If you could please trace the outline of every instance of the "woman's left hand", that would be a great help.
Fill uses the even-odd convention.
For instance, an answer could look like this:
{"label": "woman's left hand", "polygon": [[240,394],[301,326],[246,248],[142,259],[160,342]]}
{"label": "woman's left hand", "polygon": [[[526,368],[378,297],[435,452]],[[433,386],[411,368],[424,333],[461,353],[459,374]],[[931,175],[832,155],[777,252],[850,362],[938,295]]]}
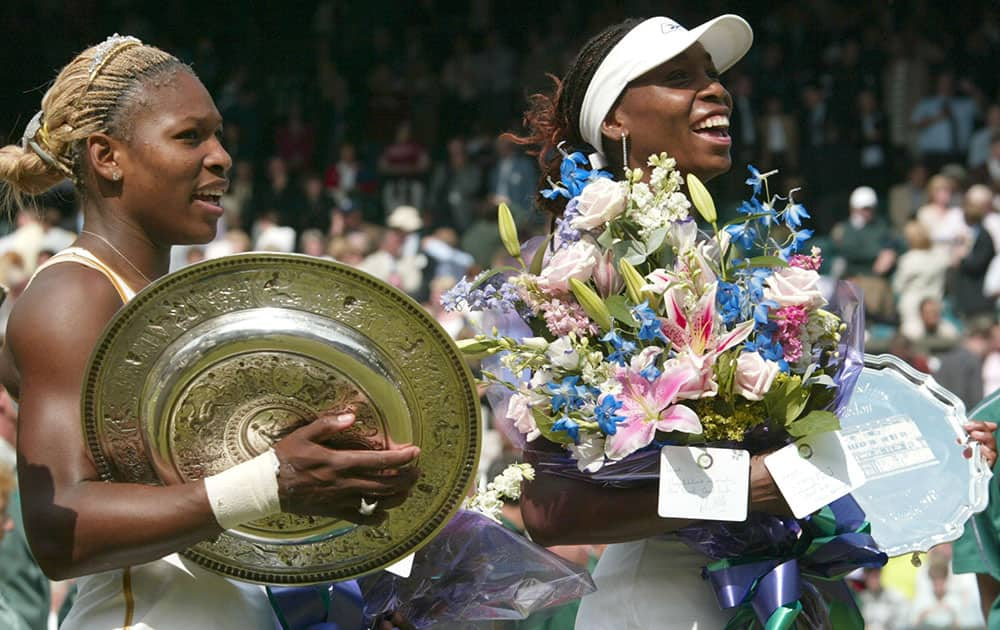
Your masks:
{"label": "woman's left hand", "polygon": [[[969,439],[979,443],[982,454],[986,460],[991,471],[997,459],[997,450],[996,439],[994,433],[997,428],[997,424],[993,422],[975,420],[971,420],[964,425],[965,430],[969,433]],[[972,448],[966,448],[964,454],[966,458],[972,457]]]}

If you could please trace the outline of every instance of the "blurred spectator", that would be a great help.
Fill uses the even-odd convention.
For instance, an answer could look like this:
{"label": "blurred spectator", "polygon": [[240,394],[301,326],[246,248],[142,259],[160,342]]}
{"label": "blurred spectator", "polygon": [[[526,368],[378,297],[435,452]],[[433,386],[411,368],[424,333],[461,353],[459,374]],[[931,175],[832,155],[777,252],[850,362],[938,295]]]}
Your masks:
{"label": "blurred spectator", "polygon": [[356,203],[355,194],[362,166],[357,157],[355,145],[349,142],[345,142],[338,147],[338,158],[336,162],[328,167],[324,176],[324,187],[340,209],[352,209]]}
{"label": "blurred spectator", "polygon": [[257,222],[257,235],[253,242],[253,249],[257,251],[265,251],[285,253],[294,252],[296,243],[296,233],[294,229],[280,224],[277,212],[271,212],[264,214]]}
{"label": "blurred spectator", "polygon": [[891,588],[884,587],[881,581],[881,568],[867,568],[863,570],[863,589],[858,596],[858,603],[865,620],[865,630],[904,630],[906,626],[905,615],[909,609],[910,603],[905,597]]}
{"label": "blurred spectator", "polygon": [[412,295],[418,294],[421,289],[424,268],[426,264],[426,259],[418,255],[404,256],[404,246],[407,235],[402,229],[390,227],[386,229],[382,237],[377,250],[365,258],[358,266],[362,270]]}
{"label": "blurred spectator", "polygon": [[801,107],[799,111],[799,123],[800,153],[802,157],[802,171],[807,181],[808,186],[822,186],[824,182],[823,169],[830,166],[826,164],[825,151],[827,140],[827,132],[830,116],[829,108],[822,88],[814,84],[808,84],[802,89],[801,98]]}
{"label": "blurred spectator", "polygon": [[854,190],[850,196],[848,219],[837,224],[833,229],[832,238],[837,256],[845,261],[843,276],[858,285],[864,293],[866,315],[876,321],[894,323],[897,319],[895,304],[888,277],[896,261],[896,254],[894,238],[889,227],[876,213],[878,201],[876,192],[866,185]]}
{"label": "blurred spectator", "polygon": [[925,56],[929,47],[920,45],[919,37],[912,32],[889,35],[889,58],[884,68],[882,78],[882,92],[889,121],[889,140],[895,151],[904,154],[910,154],[915,142],[916,134],[911,125],[911,115],[926,90],[928,70]]}
{"label": "blurred spectator", "polygon": [[433,233],[422,240],[421,251],[429,258],[429,268],[432,278],[447,277],[454,279],[464,277],[475,262],[473,255],[458,249],[458,236],[455,230],[451,228],[443,227],[436,229]]}
{"label": "blurred spectator", "polygon": [[1000,104],[994,103],[987,108],[985,125],[974,132],[970,140],[967,163],[970,170],[981,168],[985,165],[991,154],[990,146],[995,136],[1000,133]]}
{"label": "blurred spectator", "polygon": [[975,578],[972,574],[954,575],[951,570],[951,544],[943,544],[930,549],[917,576],[917,589],[911,609],[910,621],[912,630],[932,630],[947,629],[966,630],[983,627]]}
{"label": "blurred spectator", "polygon": [[850,135],[858,151],[862,181],[868,182],[877,190],[884,192],[888,183],[889,169],[887,149],[887,124],[874,92],[870,90],[864,90],[857,94]]}
{"label": "blurred spectator", "polygon": [[941,300],[927,296],[920,302],[919,309],[920,319],[918,332],[915,326],[908,338],[917,346],[927,352],[932,353],[944,351],[956,345],[960,339],[960,333],[956,325],[950,320],[943,316],[943,305]]}
{"label": "blurred spectator", "polygon": [[461,236],[460,243],[460,248],[472,255],[477,266],[481,268],[486,268],[490,266],[496,252],[503,246],[499,236],[496,207],[484,204],[480,208],[477,219],[473,223]]}
{"label": "blurred spectator", "polygon": [[984,294],[984,282],[987,270],[996,253],[993,237],[982,225],[983,220],[992,209],[993,192],[984,185],[975,185],[966,193],[964,203],[964,216],[970,236],[954,251],[952,259],[953,271],[951,296],[954,300],[956,313],[962,316],[967,322],[981,318],[994,319],[996,311],[994,300]]}
{"label": "blurred spectator", "polygon": [[[9,515],[9,501],[14,489],[14,469],[0,462],[0,544],[4,539],[7,533],[14,529],[14,521]],[[5,597],[3,591],[0,591],[0,626],[8,630],[28,630],[28,626],[8,602]]]}
{"label": "blurred spectator", "polygon": [[312,165],[315,154],[315,143],[316,133],[312,125],[304,121],[301,106],[295,99],[291,104],[286,118],[283,125],[278,128],[275,134],[275,145],[277,153],[285,162],[291,172],[298,173]]}
{"label": "blurred spectator", "polygon": [[978,180],[989,185],[995,190],[1000,190],[1000,133],[996,133],[991,140],[989,156],[985,164],[979,171],[977,175]]}
{"label": "blurred spectator", "polygon": [[910,339],[917,339],[922,336],[923,326],[920,314],[920,306],[924,299],[931,298],[939,302],[944,298],[946,275],[950,265],[950,261],[945,254],[932,248],[930,238],[924,225],[916,221],[911,221],[904,227],[904,235],[909,249],[899,256],[892,280],[892,288],[897,297],[897,308],[899,316],[901,332]]}
{"label": "blurred spectator", "polygon": [[297,217],[303,213],[304,199],[298,188],[293,186],[284,160],[278,156],[274,156],[268,161],[267,184],[261,187],[255,187],[251,205],[254,211],[243,218],[243,229],[256,238],[262,228],[257,222],[264,221],[282,226],[294,226],[297,222]]}
{"label": "blurred spectator", "polygon": [[753,97],[753,82],[750,74],[740,74],[732,77],[728,86],[733,100],[733,111],[730,118],[730,134],[733,139],[733,165],[757,164],[758,160],[759,138],[760,134],[757,125],[758,112]]}
{"label": "blurred spectator", "polygon": [[494,209],[501,203],[507,203],[519,225],[537,224],[541,219],[539,214],[533,211],[538,175],[534,162],[518,150],[512,141],[502,136],[496,140],[495,147],[497,162],[490,171],[488,186],[489,203]]}
{"label": "blurred spectator", "polygon": [[926,166],[918,162],[913,164],[908,168],[906,179],[890,188],[888,214],[894,229],[901,232],[906,224],[915,218],[918,210],[927,203],[927,187],[928,172]]}
{"label": "blurred spectator", "polygon": [[953,205],[956,183],[952,178],[942,174],[937,174],[930,178],[927,184],[927,194],[928,202],[917,211],[917,218],[927,229],[934,247],[953,259],[958,249],[968,238],[968,230],[961,207]]}
{"label": "blurred spectator", "polygon": [[[956,94],[954,75],[950,72],[942,72],[936,77],[934,93],[925,97],[918,103],[911,116],[911,122],[918,132],[916,149],[918,155],[933,171],[950,162],[964,162],[978,109],[975,100],[969,96]],[[973,87],[967,82],[963,82],[962,87],[968,93]]]}
{"label": "blurred spectator", "polygon": [[978,324],[968,329],[958,344],[949,350],[937,356],[937,364],[934,369],[934,375],[938,383],[959,397],[968,411],[983,399],[983,362],[990,349],[990,327]]}
{"label": "blurred spectator", "polygon": [[371,241],[366,231],[356,230],[348,233],[343,236],[332,239],[328,247],[328,253],[333,259],[353,266],[360,267],[364,260],[372,251]]}
{"label": "blurred spectator", "polygon": [[297,221],[292,226],[300,233],[309,230],[315,230],[325,235],[330,231],[333,203],[324,191],[323,180],[319,174],[313,171],[309,171],[304,175],[302,183],[304,205],[302,214],[297,217]]}
{"label": "blurred spectator", "polygon": [[448,114],[442,122],[446,125],[445,132],[451,135],[467,131],[479,97],[479,88],[483,79],[479,63],[472,51],[468,38],[463,33],[457,35],[452,41],[453,48],[450,56],[445,60],[441,73],[441,82],[445,97],[442,110]]}
{"label": "blurred spectator", "polygon": [[0,387],[0,460],[0,621],[5,621],[3,615],[4,602],[19,620],[9,626],[0,624],[1,628],[25,628],[33,630],[40,630],[47,627],[50,604],[50,583],[34,561],[24,534],[19,497],[14,479],[10,477],[5,485],[3,477],[5,471],[12,471],[14,447],[16,440],[17,409],[6,389]]}
{"label": "blurred spectator", "polygon": [[464,139],[457,137],[447,141],[447,159],[435,168],[431,181],[429,200],[434,226],[450,226],[462,232],[468,228],[474,220],[476,207],[481,201],[482,174],[478,165],[469,161]]}
{"label": "blurred spectator", "polygon": [[243,231],[239,229],[230,229],[220,238],[213,241],[206,246],[206,257],[210,259],[228,255],[247,252],[251,250],[252,241],[248,235]]}
{"label": "blurred spectator", "polygon": [[988,396],[1000,388],[1000,324],[990,327],[990,341],[988,351],[983,361],[983,397]]}
{"label": "blurred spectator", "polygon": [[401,205],[423,207],[425,192],[425,177],[431,164],[425,147],[413,139],[410,122],[402,122],[397,128],[394,142],[386,147],[380,156],[378,166],[380,176],[383,180],[382,185],[382,201],[386,209],[391,209]]}
{"label": "blurred spectator", "polygon": [[328,256],[327,252],[328,250],[327,239],[322,231],[315,229],[309,229],[301,233],[300,239],[299,252],[310,256],[324,258]]}

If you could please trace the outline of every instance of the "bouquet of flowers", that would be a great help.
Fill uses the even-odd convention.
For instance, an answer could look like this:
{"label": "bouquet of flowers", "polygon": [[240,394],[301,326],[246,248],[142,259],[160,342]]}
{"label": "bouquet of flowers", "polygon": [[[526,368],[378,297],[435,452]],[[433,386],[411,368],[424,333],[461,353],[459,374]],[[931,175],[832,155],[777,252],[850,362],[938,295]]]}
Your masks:
{"label": "bouquet of flowers", "polygon": [[[560,178],[541,194],[569,200],[551,235],[537,247],[521,246],[510,210],[499,207],[500,238],[516,265],[492,269],[456,285],[444,298],[445,308],[485,311],[504,326],[459,343],[468,357],[492,357],[483,371],[483,379],[507,393],[493,401],[497,417],[509,421],[528,443],[541,437],[564,446],[569,456],[540,461],[540,470],[601,483],[626,485],[658,477],[659,449],[665,445],[705,445],[738,447],[757,452],[780,447],[800,437],[840,429],[837,413],[846,403],[861,368],[862,315],[857,294],[846,283],[837,287],[832,305],[821,289],[820,250],[802,251],[813,232],[802,225],[809,212],[789,196],[770,195],[767,174],[749,166],[752,197],[738,208],[738,218],[720,226],[713,198],[694,175],[683,177],[665,152],[648,158],[649,178],[642,169],[627,169],[621,182],[591,165],[582,153],[564,154]],[[684,541],[721,563],[717,572],[706,566],[724,608],[738,608],[748,624],[792,620],[817,593],[805,579],[830,580],[858,566],[879,566],[887,560],[867,533],[867,523],[849,496],[814,515],[797,521],[753,513],[745,523],[706,522],[677,532]],[[741,567],[735,586],[726,567]],[[712,231],[700,231],[695,212]],[[791,590],[770,589],[771,583],[790,585]],[[810,609],[809,619],[829,617]]]}
{"label": "bouquet of flowers", "polygon": [[[483,375],[512,392],[505,414],[529,442],[540,436],[566,446],[583,470],[594,472],[628,457],[654,443],[693,444],[742,441],[752,431],[795,437],[840,428],[832,407],[843,362],[838,350],[846,325],[827,305],[820,288],[820,252],[798,253],[813,232],[801,226],[808,214],[800,203],[767,194],[767,175],[751,167],[754,196],[740,207],[737,220],[719,227],[713,200],[696,176],[687,175],[687,196],[674,160],[665,154],[651,156],[648,184],[641,169],[632,169],[620,183],[603,171],[586,169],[587,158],[577,152],[565,158],[561,180],[542,194],[570,199],[554,233],[525,265],[511,214],[500,206],[501,240],[520,267],[494,269],[459,283],[446,297],[446,307],[515,312],[531,330],[531,336],[480,335],[461,344],[470,355],[500,354],[504,372]],[[691,207],[712,227],[713,235],[701,239]]]}

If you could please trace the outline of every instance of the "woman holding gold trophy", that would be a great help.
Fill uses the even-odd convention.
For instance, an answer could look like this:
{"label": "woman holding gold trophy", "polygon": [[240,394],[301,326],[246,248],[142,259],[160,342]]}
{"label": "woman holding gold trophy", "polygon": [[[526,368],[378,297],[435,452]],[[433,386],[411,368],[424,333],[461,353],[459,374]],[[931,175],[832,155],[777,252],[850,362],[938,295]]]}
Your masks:
{"label": "woman holding gold trophy", "polygon": [[354,424],[353,408],[333,409],[327,415],[288,434],[259,456],[204,480],[161,486],[101,481],[81,428],[81,389],[90,355],[108,321],[139,291],[167,272],[171,245],[205,243],[214,238],[232,161],[220,142],[222,121],[211,97],[190,67],[167,53],[132,37],[115,36],[82,52],[60,72],[25,131],[21,144],[0,148],[0,177],[14,198],[41,193],[64,179],[72,179],[83,208],[84,226],[77,242],[40,268],[13,310],[5,337],[6,386],[20,401],[18,472],[27,534],[37,561],[52,579],[77,578],[79,593],[64,628],[274,628],[274,619],[263,587],[225,579],[176,553],[246,522],[286,512],[370,525],[383,521],[387,509],[402,504],[419,474],[412,465],[421,449],[405,444],[376,451],[335,449],[324,444]]}

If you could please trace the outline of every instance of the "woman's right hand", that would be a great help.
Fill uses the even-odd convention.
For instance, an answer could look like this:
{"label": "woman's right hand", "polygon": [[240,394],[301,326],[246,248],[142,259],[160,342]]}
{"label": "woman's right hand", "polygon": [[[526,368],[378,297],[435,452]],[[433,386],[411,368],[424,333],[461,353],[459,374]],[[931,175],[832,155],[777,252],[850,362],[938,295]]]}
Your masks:
{"label": "woman's right hand", "polygon": [[[421,472],[413,465],[421,450],[413,445],[396,446],[381,450],[348,450],[331,448],[324,443],[350,427],[355,419],[352,413],[340,413],[322,417],[296,430],[276,443],[274,449],[280,463],[278,474],[279,495],[283,512],[307,515],[333,517],[365,525],[377,524],[386,518],[386,510],[403,503]],[[378,502],[372,515],[364,515],[359,512],[363,498],[367,503]]]}

